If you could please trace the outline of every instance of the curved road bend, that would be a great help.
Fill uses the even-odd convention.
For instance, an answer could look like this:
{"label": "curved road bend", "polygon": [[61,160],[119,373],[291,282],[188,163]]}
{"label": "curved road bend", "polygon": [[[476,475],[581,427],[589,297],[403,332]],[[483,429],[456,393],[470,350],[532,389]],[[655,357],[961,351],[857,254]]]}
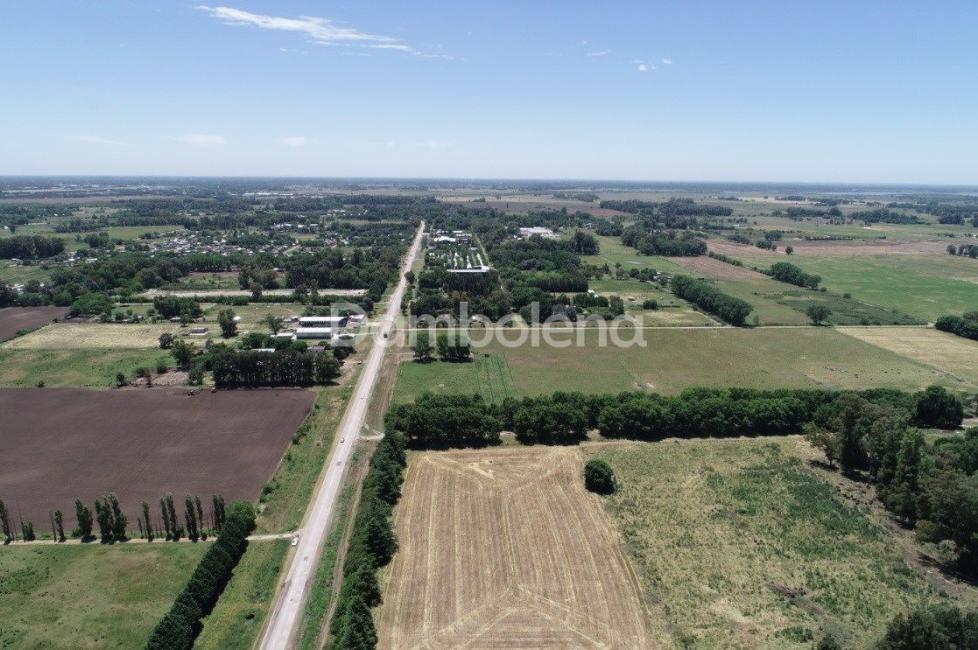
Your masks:
{"label": "curved road bend", "polygon": [[371,348],[353,395],[335,435],[337,443],[316,488],[296,546],[261,638],[260,649],[279,650],[293,647],[305,604],[321,555],[328,528],[340,490],[343,475],[364,423],[367,410],[387,346],[384,336],[392,333],[394,324],[400,313],[401,302],[407,285],[404,275],[412,266],[419,250],[424,227],[422,222],[402,266],[398,283],[388,302],[387,308],[380,325],[380,337]]}

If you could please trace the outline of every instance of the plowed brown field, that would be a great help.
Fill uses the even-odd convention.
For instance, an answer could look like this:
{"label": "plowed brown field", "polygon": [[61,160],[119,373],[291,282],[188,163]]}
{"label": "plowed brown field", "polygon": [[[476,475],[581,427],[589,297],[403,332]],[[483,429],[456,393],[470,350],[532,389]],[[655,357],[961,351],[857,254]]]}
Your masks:
{"label": "plowed brown field", "polygon": [[584,490],[580,451],[567,448],[522,448],[425,453],[411,460],[396,517],[396,530],[400,547],[387,573],[378,627],[381,648],[655,648],[647,633],[647,615],[635,576],[622,551],[620,539],[597,498]]}

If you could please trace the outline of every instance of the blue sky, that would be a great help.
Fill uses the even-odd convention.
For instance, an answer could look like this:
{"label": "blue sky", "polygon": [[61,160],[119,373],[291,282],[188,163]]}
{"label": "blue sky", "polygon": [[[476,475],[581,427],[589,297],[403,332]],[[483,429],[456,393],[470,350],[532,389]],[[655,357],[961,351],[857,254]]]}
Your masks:
{"label": "blue sky", "polygon": [[602,2],[550,1],[436,2],[276,2],[207,0],[208,4],[111,0],[88,2],[32,0],[0,3],[0,174],[125,174],[371,176],[604,179],[978,183],[978,2]]}

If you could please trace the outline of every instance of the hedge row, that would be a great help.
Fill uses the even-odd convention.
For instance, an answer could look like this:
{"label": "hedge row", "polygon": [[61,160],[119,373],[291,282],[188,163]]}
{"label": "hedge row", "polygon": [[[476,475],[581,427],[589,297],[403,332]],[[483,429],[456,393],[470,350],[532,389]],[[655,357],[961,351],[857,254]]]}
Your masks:
{"label": "hedge row", "polygon": [[403,437],[391,431],[381,441],[370,459],[370,466],[365,479],[343,570],[344,578],[331,624],[331,647],[335,650],[360,650],[376,647],[377,637],[370,609],[380,604],[381,596],[376,574],[377,570],[389,563],[397,549],[397,541],[391,524],[393,509],[400,497],[406,459]]}
{"label": "hedge row", "polygon": [[676,296],[689,301],[706,311],[735,326],[743,325],[753,308],[750,304],[743,300],[724,293],[709,282],[683,275],[675,275],[671,282],[671,289]]}
{"label": "hedge row", "polygon": [[805,288],[816,289],[821,281],[821,276],[807,273],[797,266],[787,262],[777,262],[771,266],[766,273],[776,280]]}
{"label": "hedge row", "polygon": [[186,586],[176,599],[171,609],[154,629],[146,645],[148,650],[178,650],[191,648],[201,628],[201,618],[211,612],[230,578],[247,545],[247,537],[255,527],[255,514],[251,504],[236,501],[227,508],[226,519],[218,537],[199,562]]}

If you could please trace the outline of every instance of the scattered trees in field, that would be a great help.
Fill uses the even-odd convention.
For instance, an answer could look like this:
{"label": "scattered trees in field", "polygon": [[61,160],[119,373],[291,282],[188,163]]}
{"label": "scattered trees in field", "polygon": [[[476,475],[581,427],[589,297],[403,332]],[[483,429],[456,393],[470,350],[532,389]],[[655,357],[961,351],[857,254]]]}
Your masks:
{"label": "scattered trees in field", "polygon": [[456,331],[449,333],[443,331],[438,333],[436,340],[436,344],[438,355],[443,361],[456,362],[462,362],[471,360],[471,346],[467,337],[461,333]]}
{"label": "scattered trees in field", "polygon": [[237,335],[237,323],[235,320],[235,312],[229,308],[220,310],[218,314],[218,321],[222,336],[225,338],[231,338]]}
{"label": "scattered trees in field", "polygon": [[608,463],[599,459],[591,459],[586,462],[584,469],[584,480],[586,489],[599,494],[612,494],[616,489],[616,484],[614,474],[612,469]]}
{"label": "scattered trees in field", "polygon": [[820,304],[812,304],[806,310],[806,315],[814,326],[819,326],[826,322],[829,317],[831,316],[832,312],[827,306]]}
{"label": "scattered trees in field", "polygon": [[702,309],[733,325],[740,326],[744,324],[748,315],[752,310],[752,306],[747,302],[724,293],[709,282],[683,275],[675,275],[671,282],[671,288],[674,294],[695,304]]}

